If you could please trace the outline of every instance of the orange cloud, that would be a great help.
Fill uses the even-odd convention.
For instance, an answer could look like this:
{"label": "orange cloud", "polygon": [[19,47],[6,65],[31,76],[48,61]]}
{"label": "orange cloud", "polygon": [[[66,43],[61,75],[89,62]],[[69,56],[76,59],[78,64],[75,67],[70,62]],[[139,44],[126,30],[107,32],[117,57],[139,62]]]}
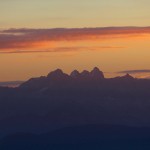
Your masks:
{"label": "orange cloud", "polygon": [[139,37],[150,37],[150,27],[107,27],[103,28],[69,28],[71,29],[66,28],[46,29],[11,29],[0,31],[0,52],[3,53],[11,53],[36,52],[40,52],[69,51],[74,50],[85,49],[85,47],[88,49],[93,49],[95,46],[95,50],[98,49],[106,49],[122,47],[118,46],[109,45],[107,46],[97,45],[97,44],[92,46],[94,47],[89,47],[89,42],[96,42],[100,44],[101,41],[105,40],[126,38]]}
{"label": "orange cloud", "polygon": [[76,51],[74,52],[83,51],[88,51],[86,50],[91,51],[99,50],[110,49],[121,49],[126,47],[109,46],[95,47],[96,46],[89,47],[91,46],[87,47],[89,46],[85,47],[79,47],[75,46],[77,47],[59,47],[47,49],[40,48],[42,49],[37,50],[33,49],[35,50],[16,50],[18,49],[14,50],[9,49],[11,50],[1,50],[0,53],[5,53],[3,54],[12,53],[39,53],[43,52],[41,53],[54,52],[72,52]]}

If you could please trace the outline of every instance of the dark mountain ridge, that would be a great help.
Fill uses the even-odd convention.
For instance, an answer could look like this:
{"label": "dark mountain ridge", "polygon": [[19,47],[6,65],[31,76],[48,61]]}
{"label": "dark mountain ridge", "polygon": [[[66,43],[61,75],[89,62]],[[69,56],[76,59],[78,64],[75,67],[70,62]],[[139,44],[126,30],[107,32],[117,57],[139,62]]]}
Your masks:
{"label": "dark mountain ridge", "polygon": [[81,82],[83,81],[90,82],[95,80],[99,81],[100,80],[104,80],[104,75],[102,71],[101,71],[96,67],[90,72],[89,72],[85,70],[84,71],[80,73],[76,70],[75,70],[69,75],[65,73],[60,69],[58,69],[49,73],[46,77],[33,78],[28,80],[28,81],[20,85],[20,87],[25,88],[38,88],[54,86],[55,87],[58,83],[58,86],[64,86],[73,84],[77,82]]}
{"label": "dark mountain ridge", "polygon": [[73,71],[70,75],[63,73],[63,71],[59,69],[49,73],[46,77],[42,76],[38,78],[32,78],[20,85],[20,87],[14,88],[8,88],[0,87],[0,138],[10,134],[14,134],[19,132],[32,133],[39,134],[49,132],[66,127],[81,126],[85,126],[90,124],[97,125],[101,125],[105,124],[112,125],[119,125],[137,127],[150,127],[150,80],[144,79],[137,79],[127,74],[125,76],[112,78],[105,78],[103,72],[96,67],[90,72],[85,70],[81,73],[76,70]]}
{"label": "dark mountain ridge", "polygon": [[[76,70],[72,71],[70,75],[69,75],[65,73],[60,69],[51,72],[46,76],[42,76],[38,78],[32,78],[20,85],[19,90],[37,91],[36,92],[36,94],[42,93],[47,94],[55,91],[59,91],[59,94],[67,92],[68,93],[69,91],[71,95],[72,92],[80,92],[77,94],[81,94],[83,92],[93,93],[97,95],[98,94],[105,94],[106,92],[109,96],[113,92],[119,95],[123,93],[125,93],[129,92],[133,95],[143,95],[141,94],[149,95],[150,84],[150,80],[146,79],[139,79],[135,78],[128,74],[125,75],[112,78],[106,78],[104,77],[104,73],[101,71],[96,67],[90,72],[86,70],[85,70],[80,73],[80,72]],[[111,91],[108,94],[107,92]]]}

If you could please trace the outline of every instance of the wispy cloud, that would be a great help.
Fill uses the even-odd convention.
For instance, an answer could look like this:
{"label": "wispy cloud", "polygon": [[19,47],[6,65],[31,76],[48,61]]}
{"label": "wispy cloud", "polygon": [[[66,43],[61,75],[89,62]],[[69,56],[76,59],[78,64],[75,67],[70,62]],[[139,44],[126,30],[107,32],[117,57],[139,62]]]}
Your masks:
{"label": "wispy cloud", "polygon": [[125,47],[109,46],[103,46],[99,47],[101,46],[97,47],[93,46],[94,47],[86,47],[82,46],[80,47],[76,46],[78,47],[63,47],[55,48],[47,49],[31,50],[1,50],[0,52],[1,54],[14,53],[41,53],[56,52],[73,52],[76,51],[74,52],[82,51],[86,51],[84,50],[88,51],[91,51],[109,49],[118,49],[125,48]]}
{"label": "wispy cloud", "polygon": [[123,73],[136,74],[143,73],[141,74],[146,73],[150,73],[150,69],[146,69],[144,70],[128,70],[117,72],[117,73],[121,74],[119,73],[125,74]]}
{"label": "wispy cloud", "polygon": [[[61,52],[67,51],[83,49],[87,48],[87,50],[92,49],[94,48],[83,46],[77,46],[76,48],[72,46],[64,46],[63,43],[60,47],[60,42],[66,42],[70,43],[82,41],[91,41],[102,40],[110,38],[120,38],[132,36],[136,36],[144,34],[150,34],[150,27],[106,27],[102,28],[65,28],[43,29],[12,29],[4,30],[0,31],[0,52],[3,53],[15,53],[36,52],[56,52],[63,51]],[[123,47],[117,46],[107,45],[109,46],[95,46],[95,49],[102,49],[121,48]]]}

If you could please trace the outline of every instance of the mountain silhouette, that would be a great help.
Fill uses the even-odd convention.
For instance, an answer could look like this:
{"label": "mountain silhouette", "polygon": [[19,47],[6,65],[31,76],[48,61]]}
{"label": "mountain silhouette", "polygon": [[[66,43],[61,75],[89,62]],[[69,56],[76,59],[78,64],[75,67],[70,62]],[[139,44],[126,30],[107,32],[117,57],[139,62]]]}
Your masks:
{"label": "mountain silhouette", "polygon": [[68,75],[64,73],[63,72],[61,69],[57,69],[57,70],[50,72],[47,76],[48,79],[53,79],[60,80],[64,79],[68,77]]}
{"label": "mountain silhouette", "polygon": [[104,75],[102,71],[99,70],[99,68],[95,67],[91,72],[90,74],[92,78],[99,79],[104,79]]}
{"label": "mountain silhouette", "polygon": [[79,71],[75,70],[71,72],[70,76],[73,78],[79,78],[80,76],[80,75]]}
{"label": "mountain silhouette", "polygon": [[[35,138],[37,134],[40,135],[46,133],[51,133],[59,129],[61,130],[56,139],[59,139],[59,135],[66,134],[63,132],[69,132],[68,128],[72,128],[76,131],[76,128],[81,127],[82,132],[86,126],[91,125],[96,126],[89,130],[93,131],[96,128],[102,128],[106,134],[109,129],[111,129],[113,137],[115,135],[114,130],[111,126],[123,126],[119,132],[123,132],[126,127],[133,127],[133,130],[140,127],[142,128],[141,133],[145,135],[145,131],[149,131],[150,125],[150,121],[149,117],[150,111],[150,80],[146,79],[137,79],[128,74],[120,77],[110,78],[105,78],[103,72],[96,67],[91,71],[84,70],[80,72],[75,70],[69,75],[65,73],[60,69],[55,70],[49,73],[48,75],[30,79],[19,86],[15,88],[1,87],[0,88],[0,140],[7,136],[19,133],[26,133],[24,139],[31,138],[31,142]],[[89,141],[91,141],[93,137],[100,137],[100,133],[92,133],[92,136]],[[84,139],[91,134],[85,130]],[[74,137],[76,132],[68,136]],[[103,128],[107,123],[108,128]],[[8,146],[9,141],[5,140]],[[80,135],[76,137],[80,140]],[[103,127],[97,127],[102,125]]]}
{"label": "mountain silhouette", "polygon": [[29,79],[28,81],[22,84],[21,85],[20,87],[40,88],[49,87],[68,86],[75,86],[76,83],[81,82],[81,83],[86,81],[88,83],[95,80],[96,81],[105,80],[103,72],[101,71],[96,67],[90,72],[86,70],[82,71],[84,72],[79,73],[79,71],[75,70],[69,75],[65,73],[60,69],[55,70],[51,72],[46,76],[48,77],[42,77]]}
{"label": "mountain silhouette", "polygon": [[90,76],[90,72],[86,70],[84,70],[81,72],[81,76],[84,78],[89,78]]}

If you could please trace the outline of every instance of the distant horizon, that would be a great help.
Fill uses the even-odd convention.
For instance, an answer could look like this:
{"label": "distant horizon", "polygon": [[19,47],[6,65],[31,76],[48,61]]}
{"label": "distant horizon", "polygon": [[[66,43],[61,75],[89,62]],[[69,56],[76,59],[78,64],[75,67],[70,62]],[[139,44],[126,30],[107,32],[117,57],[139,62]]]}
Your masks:
{"label": "distant horizon", "polygon": [[[148,79],[149,81],[150,77],[150,70],[146,69],[144,70],[127,70],[116,72],[103,72],[104,76],[106,79],[118,77],[125,76],[127,74],[128,74],[134,77],[134,78],[141,79]],[[17,87],[24,82],[25,82],[31,78],[37,78],[41,76],[33,76],[25,80],[21,80],[7,81],[0,81],[0,86],[5,87]],[[77,71],[79,70],[75,69],[70,72],[69,73],[65,72],[61,69],[63,72],[64,73],[68,75],[70,75],[74,70],[78,70]],[[57,68],[57,69],[50,71],[52,72],[57,70],[61,68]],[[87,69],[85,69],[78,72],[80,73],[85,70]],[[144,73],[148,75],[143,76]],[[40,75],[43,76],[48,76],[46,75]],[[90,71],[92,70],[88,70],[86,71]],[[141,73],[141,77],[140,75]]]}

